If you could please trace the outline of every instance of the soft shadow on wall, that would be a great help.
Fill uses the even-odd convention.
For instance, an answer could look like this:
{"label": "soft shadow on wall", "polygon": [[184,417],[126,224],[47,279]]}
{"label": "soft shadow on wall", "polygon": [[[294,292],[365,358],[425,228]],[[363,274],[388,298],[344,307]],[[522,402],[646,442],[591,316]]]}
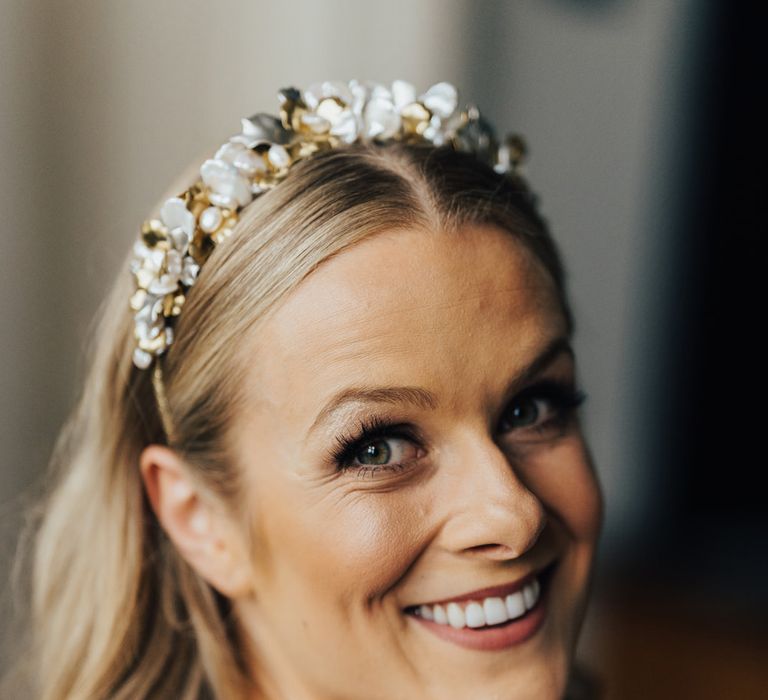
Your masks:
{"label": "soft shadow on wall", "polygon": [[592,664],[603,677],[606,697],[627,700],[646,698],[765,698],[768,694],[768,510],[765,505],[759,439],[764,433],[764,410],[755,381],[760,369],[765,257],[758,250],[766,227],[759,202],[766,191],[764,129],[766,113],[759,97],[763,80],[760,51],[765,13],[745,4],[723,3],[697,7],[704,15],[700,36],[690,36],[689,96],[675,140],[679,199],[666,205],[672,274],[657,293],[655,352],[641,410],[641,458],[647,469],[652,518],[628,538],[624,548],[603,562],[598,588],[600,627]]}

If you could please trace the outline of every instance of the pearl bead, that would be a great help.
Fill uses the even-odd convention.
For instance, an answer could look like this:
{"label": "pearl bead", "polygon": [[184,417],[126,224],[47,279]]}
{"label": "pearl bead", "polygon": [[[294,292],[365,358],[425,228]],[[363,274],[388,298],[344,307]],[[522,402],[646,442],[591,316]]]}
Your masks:
{"label": "pearl bead", "polygon": [[222,221],[222,216],[221,211],[218,207],[212,206],[207,208],[200,214],[199,221],[199,225],[202,230],[207,233],[212,233],[218,229]]}

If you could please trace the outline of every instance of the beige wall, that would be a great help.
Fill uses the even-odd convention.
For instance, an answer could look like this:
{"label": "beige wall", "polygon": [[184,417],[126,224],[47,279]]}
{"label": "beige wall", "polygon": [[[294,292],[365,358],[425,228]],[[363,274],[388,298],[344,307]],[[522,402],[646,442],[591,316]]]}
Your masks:
{"label": "beige wall", "polygon": [[[476,101],[500,128],[517,128],[525,134],[533,151],[528,171],[566,255],[578,322],[577,351],[589,400],[586,410],[588,431],[609,499],[609,535],[636,527],[646,503],[641,467],[630,447],[637,438],[635,391],[644,374],[637,330],[654,310],[643,306],[643,284],[659,271],[649,268],[664,232],[651,227],[661,204],[667,158],[659,136],[673,127],[667,110],[675,108],[671,83],[678,69],[685,2],[575,2],[549,0],[510,2],[435,0],[246,2],[185,0],[76,0],[44,3],[37,0],[2,0],[0,19],[0,206],[2,221],[0,264],[0,524],[8,534],[17,528],[19,493],[41,475],[58,429],[73,400],[86,359],[79,356],[90,318],[146,213],[183,167],[204,155],[239,128],[239,118],[257,111],[275,111],[277,88],[327,78],[408,79],[422,87],[445,78],[458,84],[464,99]],[[7,558],[11,540],[6,533],[0,560]]]}

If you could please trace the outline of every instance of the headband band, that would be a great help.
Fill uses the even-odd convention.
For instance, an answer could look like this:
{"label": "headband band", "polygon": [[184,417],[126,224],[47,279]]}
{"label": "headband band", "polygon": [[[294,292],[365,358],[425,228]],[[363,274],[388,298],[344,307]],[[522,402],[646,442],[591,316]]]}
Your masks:
{"label": "headband band", "polygon": [[172,421],[163,385],[161,357],[172,343],[175,320],[181,313],[187,294],[212,250],[231,235],[240,214],[255,198],[282,182],[293,164],[317,153],[350,144],[395,141],[446,146],[475,155],[499,173],[516,175],[527,150],[521,136],[510,134],[499,144],[492,128],[472,104],[459,111],[457,89],[447,81],[435,84],[418,96],[413,85],[398,79],[389,87],[376,83],[353,80],[348,83],[327,81],[314,84],[302,92],[292,87],[279,91],[280,117],[262,113],[241,120],[242,131],[229,139],[200,167],[200,176],[186,191],[163,202],[159,218],[144,221],[129,265],[136,285],[129,304],[134,316],[134,339],[133,364],[140,369],[148,369],[155,358],[152,382],[163,427],[169,442],[173,441]]}
{"label": "headband band", "polygon": [[135,291],[129,300],[135,323],[133,365],[144,370],[173,343],[173,323],[182,310],[186,295],[214,247],[230,236],[243,208],[284,179],[293,164],[318,152],[356,142],[387,141],[424,142],[437,146],[449,144],[458,150],[471,152],[501,173],[515,172],[526,152],[522,138],[512,134],[499,144],[491,128],[472,104],[459,111],[456,87],[446,82],[437,83],[418,97],[412,84],[398,80],[390,86],[353,80],[348,83],[328,81],[314,84],[302,92],[292,87],[279,91],[280,109],[279,117],[261,113],[241,120],[243,130],[221,146],[212,159],[205,160],[200,169],[200,178],[184,192],[165,201],[160,210],[160,218],[145,221],[134,247],[130,268],[135,280]]}

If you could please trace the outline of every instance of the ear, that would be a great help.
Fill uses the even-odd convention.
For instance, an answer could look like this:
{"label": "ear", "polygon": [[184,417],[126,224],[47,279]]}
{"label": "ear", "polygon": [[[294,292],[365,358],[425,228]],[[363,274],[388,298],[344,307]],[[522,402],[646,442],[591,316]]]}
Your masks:
{"label": "ear", "polygon": [[159,445],[150,445],[143,450],[140,459],[140,471],[150,503],[161,525],[183,558],[211,585],[224,595],[232,599],[245,597],[252,593],[249,561],[243,536],[226,512],[199,488],[191,478],[188,467],[173,449]]}

